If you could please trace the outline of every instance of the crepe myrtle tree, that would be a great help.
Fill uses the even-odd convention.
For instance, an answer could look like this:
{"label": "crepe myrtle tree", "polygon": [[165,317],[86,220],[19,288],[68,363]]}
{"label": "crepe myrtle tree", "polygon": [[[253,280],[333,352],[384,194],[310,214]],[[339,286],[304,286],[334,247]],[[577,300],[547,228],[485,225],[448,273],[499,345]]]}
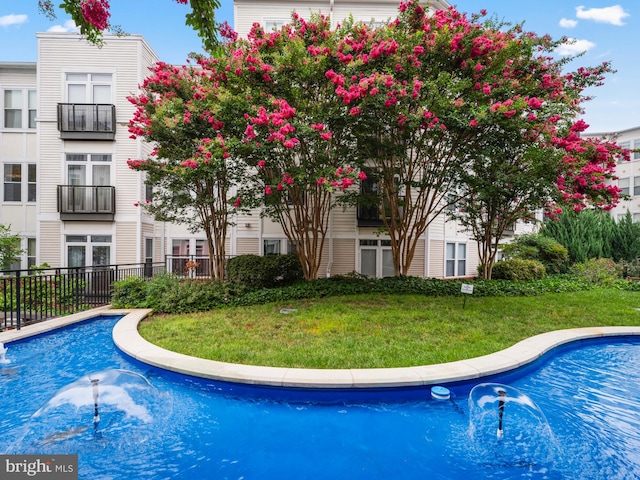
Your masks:
{"label": "crepe myrtle tree", "polygon": [[[469,192],[447,213],[468,231],[478,244],[482,278],[490,279],[498,251],[506,230],[511,230],[517,221],[536,222],[536,213],[546,210],[547,215],[556,216],[566,207],[578,212],[588,206],[608,210],[617,204],[620,197],[620,190],[610,182],[614,177],[615,158],[619,156],[628,158],[628,151],[613,143],[578,137],[574,130],[583,126],[573,124],[564,140],[571,137],[578,143],[569,148],[574,154],[568,154],[566,148],[554,149],[536,142],[531,143],[511,142],[505,131],[494,139],[495,143],[485,151],[477,152],[464,184]],[[576,151],[580,152],[582,166],[578,173],[571,167],[574,180],[568,184],[558,173],[562,170],[569,155],[575,159]],[[595,153],[597,149],[606,152],[603,158]]]}
{"label": "crepe myrtle tree", "polygon": [[[390,238],[396,276],[408,274],[417,244],[429,225],[438,215],[471,193],[464,183],[480,158],[488,158],[487,137],[496,140],[505,131],[518,159],[540,158],[540,154],[533,149],[525,158],[522,145],[529,145],[533,136],[539,148],[562,149],[558,125],[569,123],[579,111],[580,93],[584,87],[598,83],[608,66],[582,70],[580,75],[562,75],[561,68],[566,61],[554,62],[549,53],[559,43],[522,31],[521,27],[499,24],[490,20],[481,21],[486,12],[468,17],[454,9],[440,10],[429,16],[417,1],[400,3],[398,18],[383,28],[375,29],[356,24],[337,47],[342,68],[326,72],[338,95],[350,108],[349,113],[356,127],[359,150],[367,154],[371,174],[378,180],[377,199],[384,230]],[[564,162],[556,155],[552,171],[566,179],[589,182],[591,177],[578,174],[585,161]],[[579,191],[568,187],[567,194],[577,200]],[[544,106],[544,116],[538,113]]]}
{"label": "crepe myrtle tree", "polygon": [[[492,97],[492,103],[478,108],[477,117],[471,121],[469,127],[476,132],[465,153],[471,160],[470,167],[464,172],[461,187],[464,193],[454,208],[448,211],[448,215],[456,220],[472,234],[478,245],[482,278],[491,278],[492,269],[505,231],[521,220],[535,221],[535,212],[545,209],[548,216],[556,216],[564,207],[579,211],[589,206],[609,210],[619,202],[620,190],[610,181],[615,179],[615,166],[618,158],[629,158],[629,152],[611,141],[579,136],[588,127],[583,120],[573,121],[581,112],[581,105],[590,98],[582,94],[585,88],[598,85],[611,70],[607,63],[594,68],[579,68],[576,72],[563,74],[562,67],[567,60],[554,62],[550,56],[538,55],[527,62],[535,61],[536,69],[520,64],[525,57],[515,58],[511,63],[511,69],[533,72],[540,74],[538,81],[518,82],[518,93],[514,95],[512,85],[495,83],[484,88]],[[529,34],[527,38],[537,46],[536,52],[551,51],[559,44],[546,37],[539,38]]]}
{"label": "crepe myrtle tree", "polygon": [[[109,30],[118,34],[124,34],[120,27],[110,24],[110,5],[108,0],[62,0],[58,7],[70,15],[76,26],[80,29],[80,33],[86,37],[88,41],[99,46],[103,45],[103,32]],[[175,0],[176,3],[190,6],[190,10],[186,15],[186,24],[194,29],[202,40],[205,51],[214,51],[218,46],[218,25],[215,20],[215,10],[221,6],[219,0]],[[39,11],[52,20],[56,18],[54,0],[38,0]]]}
{"label": "crepe myrtle tree", "polygon": [[304,277],[311,280],[318,277],[329,226],[329,216],[339,194],[367,176],[354,166],[357,153],[347,106],[333,94],[333,86],[326,78],[327,71],[340,64],[335,48],[342,31],[331,30],[328,17],[315,15],[307,22],[294,13],[292,22],[277,31],[265,31],[255,23],[246,40],[230,39],[227,75],[243,82],[251,93],[251,105],[244,117],[247,123],[243,139],[247,147],[245,159],[255,167],[250,171],[247,183],[253,185],[263,197],[263,214],[280,224],[301,263]]}
{"label": "crepe myrtle tree", "polygon": [[244,207],[236,191],[245,180],[246,166],[235,153],[241,143],[246,124],[243,114],[248,108],[243,96],[232,90],[233,85],[227,84],[219,78],[217,69],[194,66],[178,67],[159,62],[141,87],[141,93],[127,99],[136,106],[135,114],[128,124],[132,139],[143,139],[155,146],[148,158],[128,160],[129,168],[146,173],[146,184],[153,188],[153,199],[146,199],[139,205],[160,220],[186,224],[191,231],[204,231],[208,242],[212,278],[223,279],[226,256],[225,242],[232,215]]}

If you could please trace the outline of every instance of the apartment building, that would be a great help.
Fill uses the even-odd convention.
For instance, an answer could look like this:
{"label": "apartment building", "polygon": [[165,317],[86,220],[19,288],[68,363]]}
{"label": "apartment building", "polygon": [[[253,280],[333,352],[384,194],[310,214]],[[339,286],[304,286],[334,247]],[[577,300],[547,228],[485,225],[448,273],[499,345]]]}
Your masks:
{"label": "apartment building", "polygon": [[[208,253],[204,232],[190,233],[182,226],[154,220],[140,207],[151,194],[145,186],[143,173],[129,170],[127,159],[146,157],[152,148],[143,141],[130,139],[127,127],[134,108],[125,98],[135,93],[158,58],[150,45],[139,35],[107,36],[105,45],[99,49],[85,42],[78,35],[65,33],[39,33],[38,38],[38,60],[33,63],[0,63],[0,85],[3,115],[0,131],[0,159],[4,177],[0,207],[0,221],[22,236],[25,253],[18,267],[23,268],[47,262],[51,267],[138,263],[146,261],[160,262],[171,256],[180,256],[183,260],[168,262],[169,268],[180,270],[189,256],[206,257]],[[328,276],[355,271],[375,277],[393,275],[389,238],[378,231],[382,221],[370,208],[332,211],[320,276]],[[476,243],[459,226],[442,215],[434,220],[421,239],[410,271],[411,275],[442,278],[475,275],[478,262]],[[291,2],[270,2],[235,0],[235,27],[241,35],[247,33],[255,20],[270,28],[289,21],[292,10],[307,18],[314,12],[326,13],[335,24],[351,12],[356,20],[383,22],[397,13],[397,2],[306,2],[303,9]],[[292,250],[280,225],[260,216],[259,210],[236,219],[227,236],[227,254],[286,254]],[[518,225],[516,233],[531,230],[530,225]],[[432,2],[435,7],[447,7],[446,2]]]}

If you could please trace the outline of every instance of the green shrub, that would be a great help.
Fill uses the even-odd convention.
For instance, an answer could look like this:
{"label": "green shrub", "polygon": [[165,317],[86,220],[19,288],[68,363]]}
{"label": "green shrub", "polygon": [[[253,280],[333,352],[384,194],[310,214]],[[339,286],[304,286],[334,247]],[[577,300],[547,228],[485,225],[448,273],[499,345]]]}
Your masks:
{"label": "green shrub", "polygon": [[591,283],[598,285],[610,285],[622,278],[622,266],[616,264],[613,260],[605,258],[593,258],[581,263],[575,264],[571,269],[571,273]]}
{"label": "green shrub", "polygon": [[281,285],[287,285],[296,282],[303,278],[302,268],[298,259],[295,255],[291,254],[287,255],[273,255],[261,256],[250,254],[238,256],[230,259],[227,265],[227,277],[228,281],[235,285],[248,290],[252,290],[262,288],[269,288]]}
{"label": "green shrub", "polygon": [[226,273],[228,281],[239,286],[249,289],[256,289],[269,286],[276,274],[276,266],[274,261],[270,260],[269,256],[263,257],[251,254],[241,255],[232,258],[228,261]]}
{"label": "green shrub", "polygon": [[277,284],[282,285],[288,285],[304,279],[302,267],[298,258],[295,254],[289,254],[285,255],[280,255],[274,256],[276,259],[277,279]]}
{"label": "green shrub", "polygon": [[540,261],[516,258],[511,259],[498,262],[493,266],[492,274],[492,278],[496,280],[508,280],[516,282],[538,280],[546,277],[546,271],[545,267]]}
{"label": "green shrub", "polygon": [[114,290],[112,298],[112,305],[117,308],[149,308],[147,302],[147,283],[151,281],[140,277],[131,276],[125,279],[114,282]]}
{"label": "green shrub", "polygon": [[554,239],[540,234],[528,234],[519,236],[511,243],[505,245],[503,251],[507,259],[516,258],[540,261],[545,267],[547,273],[551,274],[566,273],[569,267],[569,254],[568,250]]}

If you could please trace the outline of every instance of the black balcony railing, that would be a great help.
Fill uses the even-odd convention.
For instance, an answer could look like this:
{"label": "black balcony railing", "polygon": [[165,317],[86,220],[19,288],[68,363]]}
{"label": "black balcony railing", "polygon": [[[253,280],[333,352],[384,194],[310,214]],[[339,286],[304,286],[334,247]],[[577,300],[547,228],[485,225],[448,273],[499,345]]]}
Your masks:
{"label": "black balcony railing", "polygon": [[58,105],[58,128],[62,139],[101,140],[113,140],[115,137],[116,119],[115,114],[115,106],[110,104],[74,104],[62,103]]}
{"label": "black balcony railing", "polygon": [[103,221],[113,221],[115,214],[115,207],[116,203],[115,194],[115,187],[111,186],[64,185],[57,186],[57,195],[58,211],[62,220],[80,220]]}
{"label": "black balcony railing", "polygon": [[166,272],[165,263],[142,263],[136,264],[28,270],[0,271],[0,300],[3,304],[4,312],[0,330],[16,328],[20,330],[21,326],[110,304],[111,302],[113,282],[130,277],[149,277]]}

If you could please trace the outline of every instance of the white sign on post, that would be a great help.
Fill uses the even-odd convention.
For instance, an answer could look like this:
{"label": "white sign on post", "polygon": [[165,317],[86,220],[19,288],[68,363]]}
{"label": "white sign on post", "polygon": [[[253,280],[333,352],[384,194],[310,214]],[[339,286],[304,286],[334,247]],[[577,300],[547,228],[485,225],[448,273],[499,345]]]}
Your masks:
{"label": "white sign on post", "polygon": [[468,294],[473,294],[473,290],[474,286],[471,284],[464,284],[464,282],[461,286],[461,293]]}

